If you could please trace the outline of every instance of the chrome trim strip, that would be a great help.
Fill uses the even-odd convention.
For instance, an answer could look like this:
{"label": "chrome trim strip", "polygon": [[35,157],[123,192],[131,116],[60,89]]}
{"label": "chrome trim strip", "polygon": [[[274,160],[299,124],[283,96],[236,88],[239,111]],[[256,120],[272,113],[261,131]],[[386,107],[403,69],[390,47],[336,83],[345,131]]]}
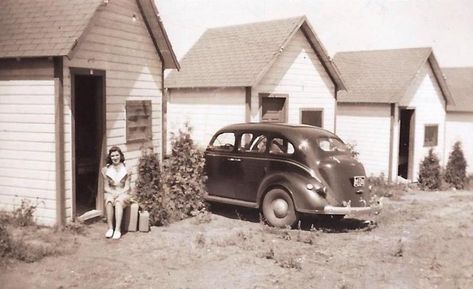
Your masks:
{"label": "chrome trim strip", "polygon": [[211,195],[205,195],[204,198],[207,201],[212,202],[216,202],[239,206],[251,208],[257,208],[259,207],[257,203],[233,199],[222,197],[215,196]]}

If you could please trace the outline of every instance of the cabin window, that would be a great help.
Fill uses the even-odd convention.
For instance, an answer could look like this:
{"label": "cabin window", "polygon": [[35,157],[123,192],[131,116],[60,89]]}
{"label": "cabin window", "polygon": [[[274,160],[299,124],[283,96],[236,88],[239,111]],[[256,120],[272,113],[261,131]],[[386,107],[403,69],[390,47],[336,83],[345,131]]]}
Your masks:
{"label": "cabin window", "polygon": [[262,93],[259,94],[261,107],[261,118],[262,122],[266,122],[283,123],[287,122],[287,101],[288,95],[282,94],[270,94]]}
{"label": "cabin window", "polygon": [[234,150],[233,149],[235,145],[235,134],[233,133],[224,132],[224,133],[219,134],[214,140],[209,147],[210,150],[217,151],[226,151],[230,152]]}
{"label": "cabin window", "polygon": [[424,136],[424,147],[431,146],[437,146],[438,142],[438,125],[425,125]]}
{"label": "cabin window", "polygon": [[304,124],[318,127],[322,127],[322,116],[323,112],[322,109],[301,109],[300,119],[301,124]]}
{"label": "cabin window", "polygon": [[152,139],[151,126],[152,125],[151,114],[152,105],[150,100],[135,100],[131,101],[126,101],[126,139],[127,143],[132,142],[147,141]]}

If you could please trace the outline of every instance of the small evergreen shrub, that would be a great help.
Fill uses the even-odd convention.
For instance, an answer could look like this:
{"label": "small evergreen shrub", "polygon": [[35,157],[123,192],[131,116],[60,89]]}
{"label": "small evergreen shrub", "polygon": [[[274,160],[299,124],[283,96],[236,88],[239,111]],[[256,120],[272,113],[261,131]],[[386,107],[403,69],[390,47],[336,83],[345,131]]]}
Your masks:
{"label": "small evergreen shrub", "polygon": [[199,150],[193,142],[191,135],[192,129],[187,123],[182,131],[180,129],[177,135],[173,135],[171,139],[172,153],[170,157],[165,160],[162,176],[162,201],[164,202],[163,211],[159,223],[166,224],[183,219],[190,216],[194,216],[201,212],[206,210],[206,204],[204,199],[205,187],[203,182],[204,172],[204,163],[205,163],[203,151]]}
{"label": "small evergreen shrub", "polygon": [[465,185],[466,175],[466,169],[467,163],[462,150],[460,142],[456,142],[453,147],[453,149],[449,156],[446,169],[445,176],[445,181],[453,187],[457,189],[463,189]]}
{"label": "small evergreen shrub", "polygon": [[422,190],[436,190],[440,188],[442,183],[441,174],[441,169],[438,156],[434,153],[432,147],[427,154],[420,164],[420,167],[418,179],[419,185]]}
{"label": "small evergreen shrub", "polygon": [[138,179],[136,183],[136,198],[141,207],[150,212],[150,221],[151,225],[165,225],[185,218],[191,216],[195,216],[200,212],[205,211],[206,206],[203,197],[205,191],[203,181],[204,171],[204,160],[203,153],[195,146],[191,137],[191,128],[187,123],[183,130],[180,130],[177,135],[173,135],[171,139],[172,153],[169,157],[163,161],[163,165],[161,170],[158,155],[149,150],[143,151],[138,166]]}
{"label": "small evergreen shrub", "polygon": [[135,197],[136,201],[140,204],[141,208],[149,212],[150,216],[150,223],[153,225],[157,224],[161,218],[162,205],[161,184],[161,166],[158,154],[153,152],[151,148],[145,148],[142,152],[138,165],[138,177],[135,186],[136,190]]}

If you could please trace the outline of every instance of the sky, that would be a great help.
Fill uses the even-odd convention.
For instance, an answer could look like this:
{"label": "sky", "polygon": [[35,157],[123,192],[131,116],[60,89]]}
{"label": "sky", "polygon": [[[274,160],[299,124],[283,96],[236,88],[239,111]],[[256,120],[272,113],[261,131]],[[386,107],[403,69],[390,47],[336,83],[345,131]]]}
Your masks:
{"label": "sky", "polygon": [[341,51],[348,51],[418,47],[432,47],[439,63],[443,67],[456,67],[473,66],[473,0],[155,0],[166,30],[177,57],[181,59],[207,28],[255,22],[306,15],[309,21],[331,57]]}

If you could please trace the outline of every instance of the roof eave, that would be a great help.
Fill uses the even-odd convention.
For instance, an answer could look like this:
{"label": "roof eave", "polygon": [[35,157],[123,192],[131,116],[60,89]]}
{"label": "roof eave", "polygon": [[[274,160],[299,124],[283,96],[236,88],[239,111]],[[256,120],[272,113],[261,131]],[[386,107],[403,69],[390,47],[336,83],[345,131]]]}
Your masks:
{"label": "roof eave", "polygon": [[434,54],[433,51],[432,51],[428,59],[431,65],[434,74],[436,78],[440,88],[444,96],[446,102],[446,106],[451,105],[455,105],[452,95],[448,87],[445,76],[444,76],[442,71]]}
{"label": "roof eave", "polygon": [[253,82],[250,86],[256,86],[266,74],[270,69],[277,59],[280,56],[284,49],[287,43],[291,40],[293,36],[298,30],[301,26],[304,21],[306,21],[306,16],[301,16],[299,22],[294,27],[293,31],[291,31],[280,45],[280,50],[272,55],[272,57],[256,76]]}
{"label": "roof eave", "polygon": [[303,32],[309,41],[312,47],[321,61],[325,69],[335,84],[337,90],[347,90],[345,85],[342,79],[341,74],[336,66],[329,56],[328,53],[320,40],[314,31],[315,31],[305,17],[303,23],[301,23],[301,27]]}
{"label": "roof eave", "polygon": [[162,22],[159,12],[153,0],[137,0],[138,5],[143,16],[147,27],[149,31],[156,48],[161,58],[165,69],[175,69],[179,70],[180,66]]}

